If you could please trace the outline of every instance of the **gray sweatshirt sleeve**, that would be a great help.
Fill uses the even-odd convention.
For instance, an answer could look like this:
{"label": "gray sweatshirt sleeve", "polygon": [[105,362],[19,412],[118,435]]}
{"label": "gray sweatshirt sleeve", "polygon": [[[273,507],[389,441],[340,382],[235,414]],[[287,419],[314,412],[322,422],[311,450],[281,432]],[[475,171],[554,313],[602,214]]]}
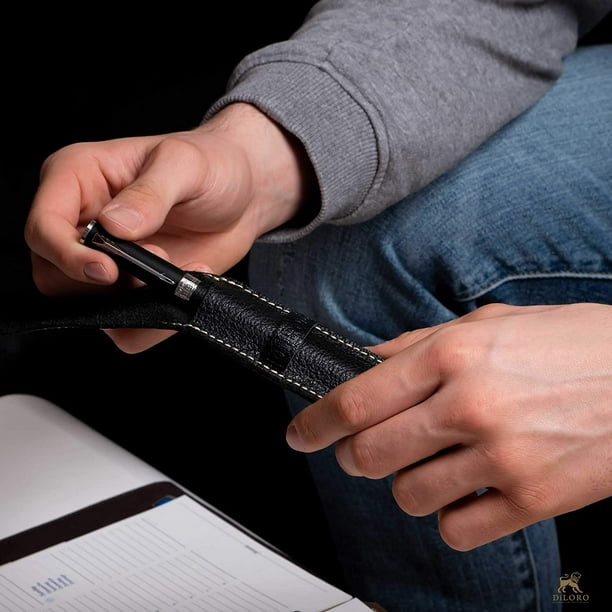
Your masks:
{"label": "gray sweatshirt sleeve", "polygon": [[206,119],[226,105],[238,101],[252,103],[299,138],[308,153],[319,182],[321,199],[319,214],[303,228],[279,228],[262,238],[269,241],[287,241],[303,236],[322,223],[360,223],[421,188],[454,165],[506,123],[518,115],[542,96],[561,73],[563,57],[575,48],[579,36],[612,9],[610,0],[322,0],[313,7],[301,28],[288,40],[265,47],[245,57],[232,73],[226,94],[209,109]]}

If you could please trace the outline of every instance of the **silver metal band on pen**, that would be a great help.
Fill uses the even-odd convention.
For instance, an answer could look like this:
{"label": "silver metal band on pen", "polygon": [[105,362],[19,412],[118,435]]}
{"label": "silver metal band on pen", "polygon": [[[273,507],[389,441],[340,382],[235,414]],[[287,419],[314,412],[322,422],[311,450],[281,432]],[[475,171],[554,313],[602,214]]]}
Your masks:
{"label": "silver metal band on pen", "polygon": [[200,281],[190,273],[185,273],[181,278],[177,284],[174,290],[174,295],[182,300],[189,301],[200,283]]}

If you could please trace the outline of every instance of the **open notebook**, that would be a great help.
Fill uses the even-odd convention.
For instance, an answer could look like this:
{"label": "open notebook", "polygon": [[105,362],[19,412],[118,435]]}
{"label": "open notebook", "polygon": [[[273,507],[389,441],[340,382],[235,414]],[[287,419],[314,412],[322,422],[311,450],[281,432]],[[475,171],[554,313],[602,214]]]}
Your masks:
{"label": "open notebook", "polygon": [[166,476],[46,400],[25,394],[0,397],[0,583],[0,610],[52,610],[58,612],[136,612],[140,611],[221,612],[280,612],[367,611],[373,608],[316,576]]}

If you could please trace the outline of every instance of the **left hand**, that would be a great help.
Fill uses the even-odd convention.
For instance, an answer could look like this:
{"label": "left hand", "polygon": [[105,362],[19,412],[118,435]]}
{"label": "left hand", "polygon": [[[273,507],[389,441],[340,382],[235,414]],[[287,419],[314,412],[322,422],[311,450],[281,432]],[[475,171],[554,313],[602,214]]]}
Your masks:
{"label": "left hand", "polygon": [[310,453],[336,442],[336,458],[349,475],[381,478],[394,473],[393,496],[405,513],[420,516],[438,511],[440,535],[453,549],[469,550],[539,521],[585,506],[612,494],[612,306],[597,304],[511,307],[497,304],[486,306],[458,319],[435,327],[409,332],[374,348],[386,361],[338,387],[297,415],[288,428],[287,442],[295,449]]}
{"label": "left hand", "polygon": [[[227,106],[205,123],[189,131],[69,145],[48,156],[41,169],[41,180],[25,223],[24,236],[31,251],[33,280],[42,294],[53,296],[114,291],[119,272],[116,263],[106,254],[83,246],[78,240],[89,220],[98,219],[104,228],[119,238],[135,241],[183,269],[223,273],[236,264],[247,254],[258,237],[293,219],[314,199],[317,186],[313,169],[300,142],[256,107],[241,102]],[[173,333],[165,330],[133,329],[105,330],[120,349],[130,353],[145,350]]]}

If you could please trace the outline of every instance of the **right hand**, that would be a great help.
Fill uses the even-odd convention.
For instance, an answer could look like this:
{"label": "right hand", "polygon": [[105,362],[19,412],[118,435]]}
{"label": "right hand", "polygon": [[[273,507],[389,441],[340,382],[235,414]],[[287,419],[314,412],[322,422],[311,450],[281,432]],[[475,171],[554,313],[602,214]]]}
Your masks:
{"label": "right hand", "polygon": [[[242,260],[258,237],[290,220],[300,209],[313,182],[311,169],[300,144],[265,115],[250,105],[234,103],[194,130],[157,136],[139,137],[70,145],[52,154],[43,164],[40,183],[25,225],[25,239],[31,250],[33,279],[42,294],[53,296],[107,290],[119,277],[119,269],[109,256],[80,244],[79,237],[89,221],[95,218],[110,232],[118,237],[138,242],[183,269],[222,273]],[[132,352],[144,350],[168,336],[170,332],[158,330],[107,330],[108,334],[123,351]]]}
{"label": "right hand", "polygon": [[326,396],[303,409],[288,426],[287,439],[293,449],[310,453],[335,444],[336,459],[344,471],[351,476],[373,478],[393,477],[392,494],[402,511],[416,517],[438,512],[438,527],[443,540],[455,550],[467,551],[546,519],[573,511],[612,496],[612,305],[594,303],[518,306],[491,304],[436,326],[411,331],[371,348],[385,361],[331,390]]}

